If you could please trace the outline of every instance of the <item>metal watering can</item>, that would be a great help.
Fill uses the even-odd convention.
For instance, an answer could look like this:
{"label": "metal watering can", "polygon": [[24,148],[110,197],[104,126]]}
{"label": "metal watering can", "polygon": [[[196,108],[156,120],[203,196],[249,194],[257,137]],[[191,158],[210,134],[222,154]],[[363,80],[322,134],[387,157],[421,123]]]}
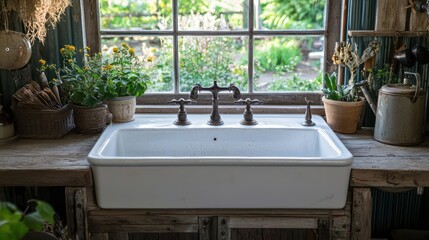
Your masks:
{"label": "metal watering can", "polygon": [[424,131],[425,111],[425,92],[421,87],[421,78],[418,73],[404,72],[405,75],[414,75],[416,79],[416,85],[409,84],[408,79],[404,79],[404,83],[398,84],[387,84],[382,86],[379,91],[377,106],[376,107],[367,89],[362,82],[358,84],[361,88],[372,110],[376,116],[376,121],[374,131],[374,139],[380,142],[392,145],[412,146],[421,143]]}

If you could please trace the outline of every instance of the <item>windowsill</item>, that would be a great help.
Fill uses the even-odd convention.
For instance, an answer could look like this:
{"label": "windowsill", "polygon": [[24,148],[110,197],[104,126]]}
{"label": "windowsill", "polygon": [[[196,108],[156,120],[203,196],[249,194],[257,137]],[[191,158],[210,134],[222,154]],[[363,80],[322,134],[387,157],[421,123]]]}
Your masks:
{"label": "windowsill", "polygon": [[[252,107],[252,111],[256,114],[304,114],[306,109],[306,105],[290,105],[286,106],[272,105],[256,105]],[[170,105],[138,105],[136,109],[136,113],[147,113],[176,114],[178,111],[178,106]],[[210,114],[212,108],[211,105],[187,105],[186,108],[187,113],[192,114],[205,113]],[[245,106],[225,105],[220,105],[219,110],[221,114],[243,114]],[[324,115],[324,109],[322,105],[311,105],[312,114],[319,115]]]}

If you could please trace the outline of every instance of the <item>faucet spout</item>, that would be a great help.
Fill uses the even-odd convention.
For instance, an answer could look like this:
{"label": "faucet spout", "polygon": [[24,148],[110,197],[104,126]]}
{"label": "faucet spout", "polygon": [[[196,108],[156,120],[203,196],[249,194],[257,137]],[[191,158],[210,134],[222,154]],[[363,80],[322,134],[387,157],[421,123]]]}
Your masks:
{"label": "faucet spout", "polygon": [[209,121],[208,122],[209,125],[215,125],[213,126],[222,125],[223,121],[220,116],[218,107],[219,103],[218,93],[224,91],[232,91],[233,93],[233,97],[236,101],[237,100],[241,98],[241,93],[238,87],[231,83],[229,87],[221,87],[217,85],[217,81],[214,81],[212,86],[210,87],[203,87],[199,84],[197,84],[191,89],[190,96],[191,99],[196,100],[198,97],[198,93],[202,91],[207,91],[212,93],[212,109]]}

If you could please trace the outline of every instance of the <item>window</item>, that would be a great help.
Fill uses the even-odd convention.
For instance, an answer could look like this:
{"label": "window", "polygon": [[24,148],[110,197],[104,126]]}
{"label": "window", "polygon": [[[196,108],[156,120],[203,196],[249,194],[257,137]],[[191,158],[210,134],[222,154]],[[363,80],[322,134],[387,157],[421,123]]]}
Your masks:
{"label": "window", "polygon": [[328,0],[149,0],[99,0],[101,49],[108,51],[124,42],[135,48],[138,55],[144,60],[153,83],[145,96],[185,96],[194,84],[200,83],[204,86],[212,86],[213,80],[217,80],[219,85],[226,86],[234,82],[246,96],[257,97],[267,100],[273,99],[272,95],[281,98],[299,92],[313,93],[321,88],[322,82],[321,74],[323,70],[328,29],[325,18]]}

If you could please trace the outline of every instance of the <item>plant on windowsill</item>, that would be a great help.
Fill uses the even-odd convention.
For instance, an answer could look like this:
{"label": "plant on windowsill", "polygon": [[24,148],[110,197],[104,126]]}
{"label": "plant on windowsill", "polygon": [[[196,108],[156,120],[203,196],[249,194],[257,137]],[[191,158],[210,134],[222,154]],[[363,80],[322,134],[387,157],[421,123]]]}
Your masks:
{"label": "plant on windowsill", "polygon": [[104,96],[102,89],[104,88],[104,84],[102,68],[103,64],[101,56],[101,53],[95,53],[92,57],[89,54],[90,49],[87,47],[78,51],[83,54],[82,64],[79,64],[76,58],[77,56],[76,48],[71,45],[66,45],[60,49],[60,53],[63,59],[61,69],[56,71],[59,79],[61,79],[62,83],[61,87],[70,103],[71,107],[73,108],[74,120],[77,131],[83,133],[97,133],[102,131],[106,124],[107,107],[103,104]]}
{"label": "plant on windowsill", "polygon": [[[0,239],[17,240],[28,240],[32,239],[45,240],[54,240],[58,239],[51,234],[43,231],[45,224],[53,225],[55,212],[49,204],[45,202],[37,200],[30,200],[28,203],[29,205],[23,213],[14,204],[7,202],[0,202]],[[30,205],[34,207],[34,211],[29,214]]]}
{"label": "plant on windowsill", "polygon": [[358,70],[360,65],[377,54],[379,46],[378,42],[374,41],[368,44],[368,46],[363,53],[361,58],[359,58],[356,46],[353,49],[350,43],[341,42],[336,44],[335,51],[332,58],[333,62],[337,65],[346,66],[349,70],[351,75],[348,85],[338,85],[335,73],[330,76],[326,72],[324,76],[325,88],[322,89],[323,96],[322,100],[324,105],[327,123],[335,132],[344,133],[355,133],[361,118],[365,102],[363,97],[359,97],[355,82],[356,73]]}
{"label": "plant on windowsill", "polygon": [[103,74],[106,78],[105,85],[103,89],[105,95],[107,99],[107,103],[109,110],[113,114],[112,122],[126,122],[133,121],[136,107],[136,98],[144,94],[147,89],[147,85],[150,84],[149,76],[144,71],[142,62],[135,54],[135,49],[131,47],[126,43],[122,43],[120,47],[112,47],[112,54],[107,54],[103,56],[105,59],[102,68]]}

